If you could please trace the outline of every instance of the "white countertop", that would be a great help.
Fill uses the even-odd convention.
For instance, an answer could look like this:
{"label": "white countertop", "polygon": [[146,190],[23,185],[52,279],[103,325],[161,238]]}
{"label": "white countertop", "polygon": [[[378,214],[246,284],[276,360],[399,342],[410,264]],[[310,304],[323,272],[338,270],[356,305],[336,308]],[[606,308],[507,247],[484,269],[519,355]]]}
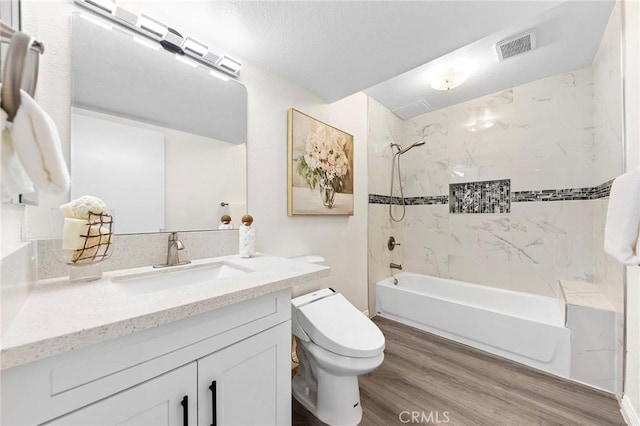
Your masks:
{"label": "white countertop", "polygon": [[188,267],[220,261],[254,271],[248,273],[219,279],[212,283],[202,282],[133,296],[123,290],[124,282],[113,283],[112,278],[153,271],[157,273],[171,272],[180,267],[157,269],[145,267],[105,272],[101,280],[85,283],[71,284],[67,277],[44,280],[37,283],[13,321],[2,336],[0,351],[0,368],[5,369],[154,327],[295,286],[309,280],[329,276],[329,267],[273,256],[260,254],[253,258],[241,259],[238,255],[195,260]]}

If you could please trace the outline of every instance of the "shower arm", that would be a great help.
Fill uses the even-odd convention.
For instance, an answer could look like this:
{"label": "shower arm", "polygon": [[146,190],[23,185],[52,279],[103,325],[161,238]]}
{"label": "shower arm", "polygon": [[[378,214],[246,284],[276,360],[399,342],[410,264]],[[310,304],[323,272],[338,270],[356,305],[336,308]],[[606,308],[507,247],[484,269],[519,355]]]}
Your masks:
{"label": "shower arm", "polygon": [[420,140],[415,142],[408,147],[404,149],[400,149],[400,154],[403,154],[415,147],[424,145],[425,143],[425,141],[424,140]]}
{"label": "shower arm", "polygon": [[390,146],[397,149],[395,155],[402,154],[403,154],[415,147],[424,145],[426,143],[424,140],[420,140],[415,142],[406,148],[403,148],[401,144],[395,143],[391,143]]}

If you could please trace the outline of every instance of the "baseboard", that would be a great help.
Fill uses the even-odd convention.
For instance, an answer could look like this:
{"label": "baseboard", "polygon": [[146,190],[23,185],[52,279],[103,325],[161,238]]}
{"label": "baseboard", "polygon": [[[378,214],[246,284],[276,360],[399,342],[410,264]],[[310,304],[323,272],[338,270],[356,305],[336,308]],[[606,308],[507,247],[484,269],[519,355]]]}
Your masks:
{"label": "baseboard", "polygon": [[362,311],[364,315],[368,318],[370,318],[369,314],[369,310],[368,309],[364,311]]}
{"label": "baseboard", "polygon": [[625,395],[622,399],[621,408],[621,412],[624,419],[628,426],[640,426],[640,417],[638,413],[634,409],[630,400],[628,396]]}

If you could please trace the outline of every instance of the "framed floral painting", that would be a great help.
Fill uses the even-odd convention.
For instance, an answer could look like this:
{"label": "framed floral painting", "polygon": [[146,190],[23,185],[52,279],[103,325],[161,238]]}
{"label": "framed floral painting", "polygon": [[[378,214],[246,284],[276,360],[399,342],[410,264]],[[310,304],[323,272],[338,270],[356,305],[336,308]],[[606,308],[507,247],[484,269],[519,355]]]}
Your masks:
{"label": "framed floral painting", "polygon": [[353,215],[353,136],[294,109],[290,109],[288,117],[288,215]]}

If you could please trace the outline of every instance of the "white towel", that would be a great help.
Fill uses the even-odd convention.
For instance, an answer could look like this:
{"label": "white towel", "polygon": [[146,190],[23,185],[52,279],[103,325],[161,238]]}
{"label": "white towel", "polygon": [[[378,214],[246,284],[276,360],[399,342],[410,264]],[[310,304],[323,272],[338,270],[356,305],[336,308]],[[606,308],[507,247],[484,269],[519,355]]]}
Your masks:
{"label": "white towel", "polygon": [[640,167],[622,175],[615,179],[612,185],[608,206],[605,228],[604,245],[605,252],[612,256],[624,265],[640,265],[640,260],[638,249],[638,244],[640,228]]}
{"label": "white towel", "polygon": [[65,192],[69,189],[70,181],[69,173],[62,152],[60,139],[55,124],[51,118],[25,91],[21,90],[21,103],[13,123],[12,136],[14,148],[25,170],[37,188],[46,192],[60,193]]}
{"label": "white towel", "polygon": [[[2,130],[2,146],[0,156],[2,163],[1,169],[2,173],[0,180],[2,188],[2,201],[9,201],[21,194],[26,194],[37,190],[33,187],[33,183],[23,168],[13,147],[13,142],[7,119],[7,114],[4,110],[0,108],[0,130]],[[2,84],[0,84],[0,92],[2,89]]]}
{"label": "white towel", "polygon": [[1,185],[1,202],[10,201],[16,196],[23,193],[28,193],[36,191],[33,184],[27,175],[18,158],[13,147],[13,143],[11,133],[7,126],[7,115],[5,111],[0,108],[0,128],[2,132],[2,143],[0,156],[1,160],[1,175],[0,179]]}

